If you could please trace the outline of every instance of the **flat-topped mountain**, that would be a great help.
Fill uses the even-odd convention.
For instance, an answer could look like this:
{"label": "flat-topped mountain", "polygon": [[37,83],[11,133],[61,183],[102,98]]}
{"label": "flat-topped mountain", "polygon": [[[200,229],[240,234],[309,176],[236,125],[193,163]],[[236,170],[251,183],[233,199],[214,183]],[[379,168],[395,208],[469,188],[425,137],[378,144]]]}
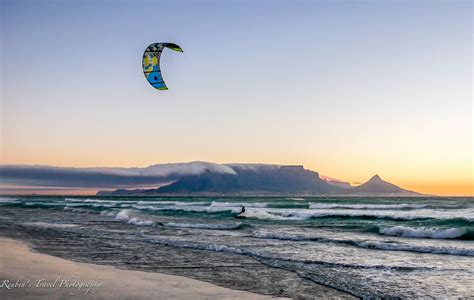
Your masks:
{"label": "flat-topped mountain", "polygon": [[348,183],[335,180],[322,179],[317,172],[309,170],[299,165],[288,166],[259,164],[225,164],[220,168],[216,167],[212,169],[204,168],[199,172],[183,175],[173,182],[158,188],[134,190],[101,191],[97,195],[218,195],[342,195],[346,196],[355,195],[378,196],[382,195],[389,196],[413,196],[418,194],[384,181],[377,175],[373,177],[367,182],[359,186],[352,186]]}

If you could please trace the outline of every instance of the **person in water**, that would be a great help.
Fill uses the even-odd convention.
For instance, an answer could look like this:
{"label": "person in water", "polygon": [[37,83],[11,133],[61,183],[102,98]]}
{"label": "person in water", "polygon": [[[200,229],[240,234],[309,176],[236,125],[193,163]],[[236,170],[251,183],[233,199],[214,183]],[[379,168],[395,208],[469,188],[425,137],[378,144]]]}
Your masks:
{"label": "person in water", "polygon": [[245,213],[245,208],[243,205],[242,208],[239,214],[241,214]]}

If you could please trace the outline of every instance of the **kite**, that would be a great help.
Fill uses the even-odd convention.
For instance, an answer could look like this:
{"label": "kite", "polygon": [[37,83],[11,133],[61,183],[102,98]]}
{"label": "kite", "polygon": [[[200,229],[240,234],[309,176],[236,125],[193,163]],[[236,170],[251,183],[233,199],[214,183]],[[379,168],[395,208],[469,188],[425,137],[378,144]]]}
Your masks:
{"label": "kite", "polygon": [[162,77],[160,66],[160,58],[164,48],[168,48],[175,51],[180,52],[184,52],[179,45],[172,43],[155,43],[150,45],[146,48],[144,53],[142,62],[144,75],[150,84],[155,88],[159,90],[168,90],[168,89]]}

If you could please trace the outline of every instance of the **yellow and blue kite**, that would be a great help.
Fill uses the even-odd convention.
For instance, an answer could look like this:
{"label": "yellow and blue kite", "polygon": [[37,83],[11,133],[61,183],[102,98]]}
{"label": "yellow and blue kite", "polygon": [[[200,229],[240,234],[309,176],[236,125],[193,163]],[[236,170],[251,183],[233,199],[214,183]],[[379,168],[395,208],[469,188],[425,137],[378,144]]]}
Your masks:
{"label": "yellow and blue kite", "polygon": [[148,46],[143,54],[143,58],[142,62],[144,75],[150,84],[154,87],[159,90],[166,90],[168,89],[162,77],[160,66],[160,59],[162,51],[166,48],[179,52],[184,52],[179,45],[172,43],[155,43]]}

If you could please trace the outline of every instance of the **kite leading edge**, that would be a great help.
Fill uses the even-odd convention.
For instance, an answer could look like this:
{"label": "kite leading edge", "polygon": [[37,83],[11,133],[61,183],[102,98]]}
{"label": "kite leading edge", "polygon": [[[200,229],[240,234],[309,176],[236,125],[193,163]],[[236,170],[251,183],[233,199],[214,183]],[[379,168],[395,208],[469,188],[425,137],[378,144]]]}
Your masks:
{"label": "kite leading edge", "polygon": [[168,89],[164,81],[161,73],[160,64],[160,59],[162,51],[166,48],[179,52],[183,52],[182,48],[178,45],[173,43],[153,43],[146,48],[144,53],[142,62],[144,75],[150,84],[154,87],[159,90],[166,90]]}

